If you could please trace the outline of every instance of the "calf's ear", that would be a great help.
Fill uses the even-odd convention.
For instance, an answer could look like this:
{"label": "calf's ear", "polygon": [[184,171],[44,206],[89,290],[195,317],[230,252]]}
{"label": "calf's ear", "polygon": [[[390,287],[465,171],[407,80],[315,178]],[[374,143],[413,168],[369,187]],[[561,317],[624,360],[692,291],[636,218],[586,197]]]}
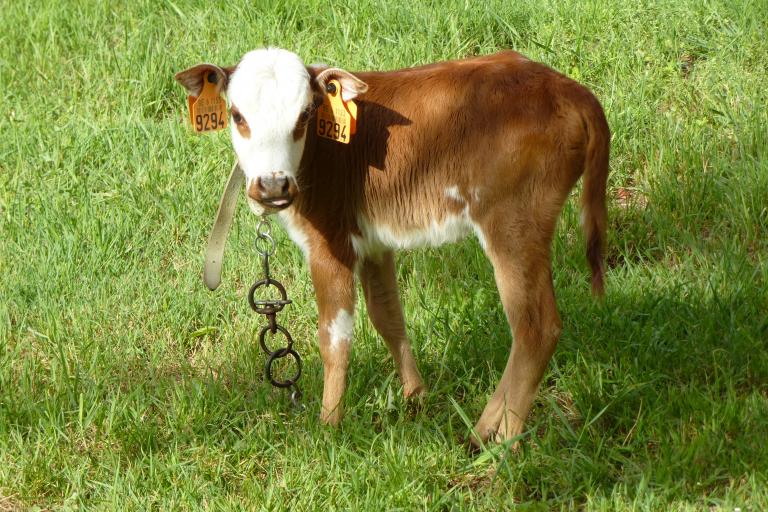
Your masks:
{"label": "calf's ear", "polygon": [[216,65],[206,63],[202,63],[175,74],[175,78],[187,91],[191,96],[199,96],[202,90],[204,82],[204,78],[208,75],[208,81],[216,84],[218,93],[226,91],[230,76],[235,70],[234,66],[222,68]]}
{"label": "calf's ear", "polygon": [[339,68],[328,68],[318,72],[315,76],[315,80],[320,88],[325,92],[325,86],[329,81],[334,79],[338,80],[341,85],[342,93],[342,100],[347,102],[368,91],[368,85],[350,72]]}

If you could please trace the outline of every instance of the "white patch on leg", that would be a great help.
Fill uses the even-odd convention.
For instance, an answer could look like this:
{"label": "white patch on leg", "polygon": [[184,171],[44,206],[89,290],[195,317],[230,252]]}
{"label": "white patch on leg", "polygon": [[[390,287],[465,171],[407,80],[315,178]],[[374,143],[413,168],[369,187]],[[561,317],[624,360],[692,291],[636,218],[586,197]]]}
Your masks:
{"label": "white patch on leg", "polygon": [[343,343],[350,343],[352,339],[354,324],[354,316],[345,309],[340,309],[335,317],[328,327],[331,348],[335,350]]}

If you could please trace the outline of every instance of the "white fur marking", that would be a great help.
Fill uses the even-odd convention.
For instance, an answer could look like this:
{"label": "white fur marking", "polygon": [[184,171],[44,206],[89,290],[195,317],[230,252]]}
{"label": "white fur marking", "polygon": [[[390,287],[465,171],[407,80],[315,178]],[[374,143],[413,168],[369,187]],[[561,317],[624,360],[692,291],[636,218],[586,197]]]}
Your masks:
{"label": "white fur marking", "polygon": [[483,233],[478,224],[474,223],[472,223],[472,227],[474,231],[483,250],[487,252],[487,245],[485,237]]}
{"label": "white fur marking", "polygon": [[295,213],[293,208],[289,208],[278,213],[278,217],[283,225],[292,241],[301,249],[305,257],[305,260],[308,260],[310,251],[309,246],[309,239],[306,233],[300,229],[295,218]]}
{"label": "white fur marking", "polygon": [[434,219],[427,227],[394,231],[390,226],[372,224],[363,216],[358,217],[358,223],[363,236],[351,236],[351,242],[356,253],[361,258],[368,257],[389,249],[408,249],[426,246],[438,246],[457,241],[465,237],[471,231],[472,225],[468,212],[468,205],[458,214],[450,214],[445,216],[441,223]]}
{"label": "white fur marking", "polygon": [[350,343],[352,339],[354,324],[354,316],[345,309],[340,309],[334,319],[328,327],[331,348],[335,350],[340,347],[342,343]]}
{"label": "white fur marking", "polygon": [[465,200],[459,191],[458,186],[453,186],[445,188],[445,196],[456,201],[463,203],[465,202]]}
{"label": "white fur marking", "polygon": [[244,138],[239,132],[235,123],[231,123],[231,134],[234,148],[246,177],[251,181],[266,173],[281,172],[290,177],[295,177],[304,148],[305,136],[297,141],[293,140],[293,129],[302,110],[308,106],[312,99],[309,74],[300,58],[293,53],[285,50],[270,48],[248,52],[242,59],[231,77],[227,93],[231,104],[237,107],[250,128],[250,138]]}

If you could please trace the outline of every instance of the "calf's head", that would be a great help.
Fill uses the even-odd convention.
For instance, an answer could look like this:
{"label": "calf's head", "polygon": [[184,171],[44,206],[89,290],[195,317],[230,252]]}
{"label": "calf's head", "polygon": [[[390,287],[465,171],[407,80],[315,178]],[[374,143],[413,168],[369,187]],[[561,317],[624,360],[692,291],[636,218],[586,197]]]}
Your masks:
{"label": "calf's head", "polygon": [[219,92],[226,92],[230,107],[230,125],[232,141],[240,166],[246,177],[247,194],[251,208],[256,214],[271,213],[289,207],[299,192],[297,178],[310,122],[316,109],[323,101],[327,83],[332,79],[338,80],[342,89],[342,97],[346,102],[365,92],[368,86],[349,72],[337,68],[307,67],[296,54],[285,50],[271,48],[251,51],[245,55],[236,66],[222,67],[211,64],[199,64],[175,75],[176,80],[184,86],[190,95],[197,96],[201,92],[205,77],[217,85]]}

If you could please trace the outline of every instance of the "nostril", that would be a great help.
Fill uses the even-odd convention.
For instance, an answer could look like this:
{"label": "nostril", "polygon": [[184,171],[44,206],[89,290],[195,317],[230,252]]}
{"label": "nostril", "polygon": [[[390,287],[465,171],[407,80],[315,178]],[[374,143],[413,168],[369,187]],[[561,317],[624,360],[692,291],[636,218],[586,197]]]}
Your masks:
{"label": "nostril", "polygon": [[257,177],[249,184],[249,196],[258,201],[266,201],[282,207],[290,203],[292,192],[292,187],[295,187],[295,183],[292,183],[293,178],[275,173],[271,175]]}

